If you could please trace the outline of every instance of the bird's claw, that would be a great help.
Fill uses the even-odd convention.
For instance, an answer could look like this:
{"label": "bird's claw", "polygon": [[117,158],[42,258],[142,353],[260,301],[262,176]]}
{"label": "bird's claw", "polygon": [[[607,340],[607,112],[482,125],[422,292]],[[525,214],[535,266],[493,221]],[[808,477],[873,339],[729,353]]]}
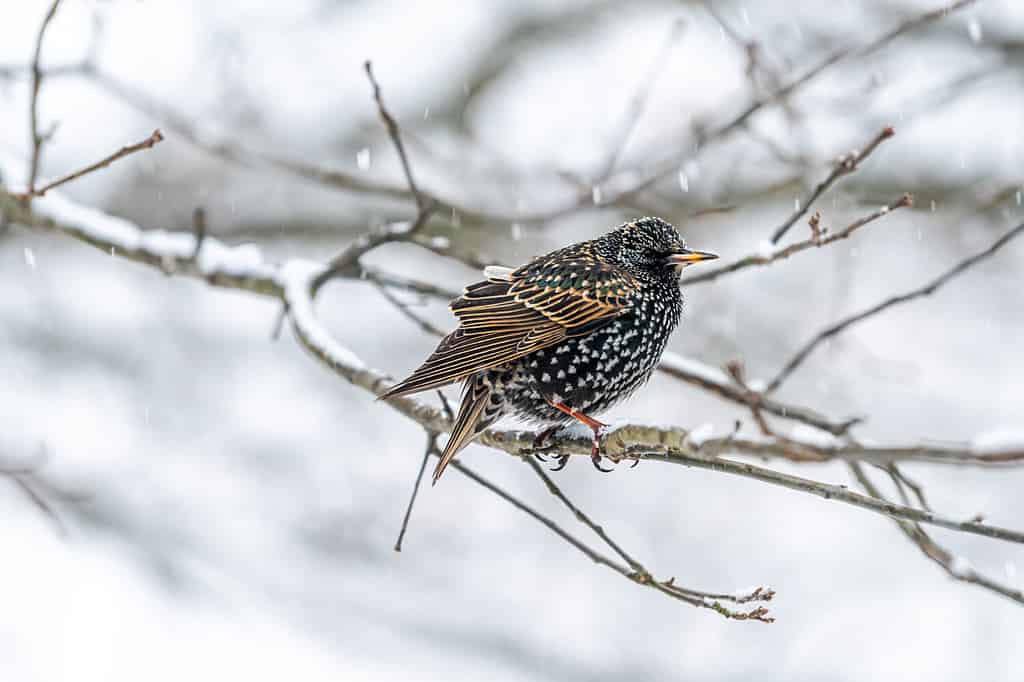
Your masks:
{"label": "bird's claw", "polygon": [[532,455],[545,464],[548,460],[543,451],[550,447],[547,442],[553,434],[560,428],[556,426],[545,428],[536,435],[533,441],[533,450]]}
{"label": "bird's claw", "polygon": [[[602,456],[600,451],[601,447],[601,439],[604,434],[604,424],[594,429],[591,454],[592,465],[599,471],[603,473],[609,473],[614,471],[614,467],[610,468],[605,468],[601,466],[601,462]],[[609,457],[614,462],[615,458]]]}
{"label": "bird's claw", "polygon": [[561,471],[567,464],[569,460],[569,455],[562,454],[556,457],[557,462],[556,466],[550,469],[550,471],[555,472]]}

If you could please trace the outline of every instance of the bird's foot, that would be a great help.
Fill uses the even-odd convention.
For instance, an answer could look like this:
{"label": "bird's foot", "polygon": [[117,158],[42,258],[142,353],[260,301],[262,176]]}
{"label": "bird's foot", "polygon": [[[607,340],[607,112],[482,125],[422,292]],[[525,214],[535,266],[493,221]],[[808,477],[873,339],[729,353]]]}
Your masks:
{"label": "bird's foot", "polygon": [[[601,440],[608,425],[590,418],[594,423],[591,426],[593,430],[593,434],[591,454],[592,463],[597,470],[606,473],[612,472],[615,468],[605,468],[601,466],[602,455],[600,451],[601,447]],[[609,457],[614,463],[615,458]]]}
{"label": "bird's foot", "polygon": [[563,454],[555,457],[557,464],[549,471],[556,472],[560,471],[565,468],[570,458],[569,454]]}
{"label": "bird's foot", "polygon": [[546,462],[547,458],[544,454],[544,450],[548,449],[552,446],[548,442],[551,437],[561,426],[555,425],[546,428],[540,431],[533,440],[533,456],[542,462]]}

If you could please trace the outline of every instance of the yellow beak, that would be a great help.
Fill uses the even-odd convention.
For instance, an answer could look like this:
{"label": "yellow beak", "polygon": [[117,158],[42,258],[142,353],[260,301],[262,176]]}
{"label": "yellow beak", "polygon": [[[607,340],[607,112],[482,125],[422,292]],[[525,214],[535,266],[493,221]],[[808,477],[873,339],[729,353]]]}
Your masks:
{"label": "yellow beak", "polygon": [[685,251],[668,256],[666,260],[670,263],[681,265],[685,265],[701,261],[708,260],[717,259],[718,255],[713,253],[693,250],[685,250]]}

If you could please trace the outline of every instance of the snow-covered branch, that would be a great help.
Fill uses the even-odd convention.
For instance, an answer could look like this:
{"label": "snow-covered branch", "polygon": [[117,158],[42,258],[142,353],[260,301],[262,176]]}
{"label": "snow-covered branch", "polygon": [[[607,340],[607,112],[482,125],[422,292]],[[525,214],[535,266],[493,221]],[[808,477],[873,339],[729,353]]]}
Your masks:
{"label": "snow-covered branch", "polygon": [[[207,236],[198,260],[191,259],[197,239],[192,233],[145,230],[125,220],[74,204],[58,193],[50,193],[28,210],[9,194],[0,192],[0,206],[7,221],[59,231],[116,256],[152,265],[168,273],[203,279],[215,286],[245,290],[279,298],[287,305],[290,323],[298,341],[322,363],[350,383],[378,396],[392,384],[387,375],[364,364],[357,355],[337,341],[317,320],[313,307],[312,286],[326,265],[296,258],[277,265],[264,259],[259,249],[251,245],[231,246]],[[1024,533],[972,521],[959,521],[926,511],[879,501],[838,486],[786,474],[755,465],[723,458],[723,453],[792,459],[794,446],[817,453],[821,461],[840,460],[874,463],[913,461],[963,465],[1006,465],[1024,462],[1024,447],[1013,446],[978,451],[971,447],[904,446],[898,447],[850,445],[825,433],[815,437],[778,439],[723,437],[697,438],[692,430],[681,427],[630,423],[613,428],[604,439],[604,452],[612,458],[638,459],[709,469],[753,479],[857,506],[884,515],[1015,542],[1024,542]],[[492,428],[481,437],[480,444],[520,457],[534,453],[535,432]],[[440,410],[406,396],[388,401],[388,405],[430,431],[447,431],[448,419]],[[560,453],[590,456],[590,436],[567,429],[555,435],[553,443]],[[670,354],[667,361],[677,369],[696,375],[709,385],[728,385],[724,373]]]}

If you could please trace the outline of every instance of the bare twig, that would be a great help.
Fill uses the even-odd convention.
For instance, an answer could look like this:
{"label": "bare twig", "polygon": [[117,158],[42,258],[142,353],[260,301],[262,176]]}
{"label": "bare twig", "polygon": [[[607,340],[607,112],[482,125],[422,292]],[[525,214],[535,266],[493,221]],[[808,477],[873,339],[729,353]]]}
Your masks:
{"label": "bare twig", "polygon": [[[156,101],[150,96],[88,65],[88,68],[71,69],[69,73],[83,76],[130,105],[164,122],[165,127],[176,131],[178,135],[209,153],[229,161],[246,165],[257,163],[267,164],[281,171],[331,187],[376,194],[380,196],[407,198],[411,190],[371,179],[247,149],[237,143],[214,138],[190,123],[185,117]],[[833,52],[798,78],[764,96],[754,99],[737,115],[727,122],[701,133],[701,149],[705,149],[710,142],[723,140],[744,127],[753,115],[764,108],[783,101],[832,66],[848,58],[868,55],[880,49],[898,37],[971,4],[977,0],[959,1],[905,20],[864,45],[847,47]],[[484,221],[515,221],[521,223],[543,222],[564,216],[592,203],[590,188],[586,188],[568,202],[550,209],[535,211],[482,209],[453,198],[432,197],[420,188],[421,197],[434,199],[442,206],[457,209],[460,214]],[[605,194],[602,205],[621,204],[667,175],[674,173],[689,155],[674,155],[650,166],[650,172],[638,175],[633,168],[622,172],[618,183],[615,176],[601,186]]]}
{"label": "bare twig", "polygon": [[[627,565],[622,565],[594,550],[563,530],[551,521],[514,502],[518,508],[530,514],[547,526],[594,561],[615,571],[636,583],[653,588],[676,599],[697,607],[711,609],[729,619],[742,620],[755,620],[767,623],[775,622],[764,607],[759,607],[747,612],[738,612],[724,606],[720,601],[728,601],[739,604],[755,601],[770,601],[774,596],[774,590],[759,588],[748,594],[724,594],[699,591],[675,585],[674,577],[664,581],[658,581],[638,562],[609,537],[602,527],[595,523],[567,497],[532,457],[526,456],[525,460],[538,475],[552,494],[569,509],[576,519],[596,533]],[[456,459],[451,465],[462,466]]]}
{"label": "bare twig", "polygon": [[603,565],[625,575],[629,574],[630,570],[627,566],[623,565],[593,549],[561,527],[555,522],[522,502],[504,490],[473,471],[456,459],[450,462],[449,466],[525,513],[532,517],[581,552],[596,564]]}
{"label": "bare twig", "polygon": [[55,16],[60,4],[61,0],[53,0],[40,26],[36,39],[31,69],[32,75],[30,113],[30,130],[32,149],[29,172],[27,180],[27,189],[23,201],[29,201],[35,192],[35,183],[38,175],[43,144],[48,137],[40,132],[38,108],[38,99],[43,77],[41,66],[42,47],[46,31]]}
{"label": "bare twig", "polygon": [[658,75],[665,67],[665,62],[673,46],[686,29],[686,21],[678,18],[672,25],[639,85],[629,102],[620,122],[614,137],[615,141],[608,156],[593,183],[600,184],[612,173],[626,148],[646,107]]}
{"label": "bare twig", "polygon": [[933,510],[928,502],[922,486],[904,473],[895,462],[889,462],[884,468],[890,476],[904,500],[904,504],[910,506],[910,502],[906,495],[904,488],[909,488],[914,494],[920,507],[927,510]]}
{"label": "bare twig", "polygon": [[760,409],[776,416],[804,423],[816,427],[836,436],[842,436],[854,425],[860,422],[861,418],[852,418],[841,422],[833,421],[811,409],[795,405],[783,403],[769,397],[743,390],[729,381],[729,377],[719,369],[684,357],[672,352],[665,352],[657,368],[661,372],[702,388],[732,402],[749,407],[756,401]]}
{"label": "bare twig", "polygon": [[574,516],[580,522],[589,528],[611,549],[636,572],[646,572],[643,566],[622,549],[615,541],[610,538],[601,526],[592,521],[583,511],[573,504],[531,455],[527,455],[522,458],[537,475],[545,485],[548,491],[560,501]]}
{"label": "bare twig", "polygon": [[[898,520],[896,522],[901,531],[921,550],[923,554],[937,564],[953,579],[982,587],[1024,605],[1024,591],[1004,585],[979,573],[966,559],[954,555],[948,550],[940,545],[917,523]],[[865,491],[874,498],[885,500],[884,496],[867,475],[862,466],[852,461],[848,466],[854,477]]]}
{"label": "bare twig", "polygon": [[744,364],[738,360],[730,361],[726,366],[726,370],[738,386],[751,398],[748,404],[755,422],[764,436],[777,438],[778,437],[771,428],[763,415],[761,407],[762,397],[760,394],[749,387],[746,381]]}
{"label": "bare twig", "polygon": [[[753,99],[739,114],[724,124],[700,134],[701,149],[705,149],[711,141],[722,141],[747,125],[748,121],[757,113],[768,106],[784,101],[833,66],[849,58],[867,56],[881,49],[900,36],[975,3],[978,0],[958,0],[958,1],[907,19],[862,46],[848,46],[834,51],[802,75],[762,97]],[[606,193],[606,202],[614,202],[643,190],[675,171],[690,155],[675,154],[652,166],[653,170],[638,181],[632,181],[628,186],[617,193]]]}
{"label": "bare twig", "polygon": [[423,194],[417,186],[401,137],[401,131],[396,121],[385,106],[380,86],[373,73],[371,61],[365,61],[364,67],[371,86],[380,117],[384,123],[389,136],[398,154],[406,181],[417,207],[417,214],[415,219],[410,225],[402,224],[387,225],[382,229],[363,235],[332,260],[329,266],[314,283],[314,292],[325,283],[332,278],[359,266],[360,257],[383,244],[401,241],[412,241],[424,227],[439,205],[435,200]]}
{"label": "bare twig", "polygon": [[[754,40],[747,40],[728,22],[711,0],[704,0],[702,3],[704,8],[720,27],[725,35],[730,39],[745,56],[747,61],[745,72],[751,87],[751,91],[756,96],[759,90],[757,75],[760,71],[769,79],[772,87],[777,87],[780,80],[778,73],[763,62],[761,55],[762,49],[759,43]],[[777,150],[773,150],[781,157]]]}
{"label": "bare twig", "polygon": [[315,284],[317,290],[330,279],[340,275],[347,275],[360,270],[360,260],[363,256],[379,246],[390,243],[407,241],[420,230],[427,221],[434,209],[429,204],[425,211],[421,212],[414,223],[397,223],[389,224],[361,236],[331,260],[327,268]]}
{"label": "bare twig", "polygon": [[[39,511],[51,521],[59,536],[67,538],[69,534],[67,527],[48,500],[27,480],[25,474],[16,473],[12,473],[8,475],[12,482],[33,504]],[[0,472],[1,475],[7,472]]]}
{"label": "bare twig", "polygon": [[206,215],[204,207],[196,207],[193,212],[192,219],[193,232],[195,239],[195,247],[192,256],[193,261],[198,260],[202,249],[203,242],[206,237]]}
{"label": "bare twig", "polygon": [[441,337],[445,336],[447,332],[439,328],[424,318],[418,315],[411,310],[409,305],[396,297],[387,287],[376,282],[373,283],[382,296],[390,303],[404,316],[429,335]]}
{"label": "bare twig", "polygon": [[[680,284],[684,286],[698,283],[712,281],[724,275],[755,266],[765,266],[787,258],[795,254],[811,248],[818,248],[849,237],[857,230],[897,209],[913,205],[913,197],[909,194],[905,194],[889,204],[853,222],[841,230],[827,233],[821,230],[815,233],[814,228],[819,226],[817,222],[812,223],[812,234],[808,238],[779,249],[770,249],[749,255],[722,266],[706,269],[697,275],[683,278]],[[816,220],[812,215],[812,221]]]}
{"label": "bare twig", "polygon": [[393,548],[395,552],[401,552],[403,542],[411,515],[420,487],[427,463],[432,453],[437,451],[437,433],[427,432],[427,441],[421,462],[407,506],[396,542]]}
{"label": "bare twig", "polygon": [[119,150],[99,161],[51,182],[40,188],[30,188],[24,193],[15,195],[24,200],[27,200],[32,197],[42,197],[49,191],[64,184],[78,179],[95,171],[99,170],[124,157],[143,150],[149,149],[164,139],[160,130],[154,130],[152,134],[140,142],[120,148]]}
{"label": "bare twig", "polygon": [[53,493],[52,487],[39,477],[38,472],[48,455],[47,451],[44,446],[32,461],[13,466],[5,464],[0,467],[0,477],[7,477],[53,525],[59,536],[67,538],[69,534],[68,528],[49,500],[46,493]]}
{"label": "bare twig", "polygon": [[845,318],[821,331],[803,346],[799,350],[765,389],[765,393],[772,393],[786,380],[821,343],[853,325],[880,313],[893,306],[909,302],[932,294],[944,285],[977,263],[982,261],[998,251],[1001,247],[1024,231],[1024,222],[1003,235],[986,249],[959,262],[953,267],[923,286],[889,298],[865,310]]}
{"label": "bare twig", "polygon": [[380,116],[384,123],[388,133],[397,152],[400,160],[407,184],[414,197],[418,209],[421,215],[425,212],[429,200],[420,191],[414,179],[411,167],[402,141],[399,127],[396,121],[385,106],[382,96],[381,88],[374,75],[371,61],[365,61],[364,68],[372,87],[374,99],[377,105]]}
{"label": "bare twig", "polygon": [[843,155],[838,159],[831,173],[822,182],[818,184],[807,198],[801,203],[787,220],[774,231],[771,238],[771,243],[776,244],[797,221],[808,211],[812,204],[834,184],[839,179],[856,171],[861,163],[884,141],[894,136],[894,129],[890,126],[886,126],[871,140],[863,150],[851,152]]}
{"label": "bare twig", "polygon": [[442,287],[426,281],[384,272],[376,268],[362,265],[358,272],[353,273],[350,277],[356,277],[374,283],[449,302],[460,296],[460,292]]}

